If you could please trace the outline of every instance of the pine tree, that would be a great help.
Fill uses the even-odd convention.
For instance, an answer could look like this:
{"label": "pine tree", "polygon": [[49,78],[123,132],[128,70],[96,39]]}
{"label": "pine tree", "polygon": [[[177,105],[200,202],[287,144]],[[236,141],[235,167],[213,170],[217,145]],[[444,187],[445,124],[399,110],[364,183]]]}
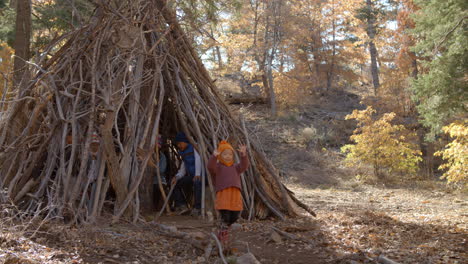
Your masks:
{"label": "pine tree", "polygon": [[414,35],[417,39],[415,50],[418,55],[426,57],[427,61],[423,63],[423,73],[413,81],[412,87],[415,99],[418,103],[418,109],[423,119],[422,123],[431,129],[430,137],[440,132],[443,125],[459,115],[466,114],[467,88],[466,82],[467,78],[466,72],[468,59],[467,45],[468,39],[466,18],[468,18],[467,12],[468,2],[463,0],[449,0],[445,1],[429,0],[417,0],[416,3],[421,9],[414,17],[416,24]]}

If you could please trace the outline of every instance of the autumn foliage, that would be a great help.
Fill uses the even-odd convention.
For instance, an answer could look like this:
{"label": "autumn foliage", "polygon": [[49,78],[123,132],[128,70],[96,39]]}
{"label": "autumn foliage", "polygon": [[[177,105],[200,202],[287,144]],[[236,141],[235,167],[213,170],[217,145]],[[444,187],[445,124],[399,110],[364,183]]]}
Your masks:
{"label": "autumn foliage", "polygon": [[443,131],[448,134],[454,140],[448,144],[444,150],[439,151],[435,153],[436,156],[440,156],[447,161],[438,168],[442,170],[446,170],[442,177],[447,179],[448,183],[458,183],[467,184],[468,182],[468,120],[463,120],[465,121],[455,122],[447,126],[443,127]]}
{"label": "autumn foliage", "polygon": [[3,88],[5,84],[6,81],[8,84],[8,76],[10,73],[12,69],[12,58],[13,52],[12,48],[7,45],[8,44],[0,41],[0,96],[2,93]]}
{"label": "autumn foliage", "polygon": [[382,178],[386,169],[389,173],[396,172],[404,172],[410,174],[415,174],[418,170],[418,164],[421,160],[421,153],[416,145],[409,140],[414,135],[410,132],[402,125],[395,125],[391,123],[395,117],[395,113],[386,113],[381,117],[377,119],[374,117],[376,112],[371,106],[364,110],[354,110],[352,114],[346,116],[346,119],[355,119],[358,123],[358,127],[350,139],[356,144],[349,144],[342,147],[342,152],[347,154],[346,159],[347,165],[371,165],[374,171],[375,176]]}

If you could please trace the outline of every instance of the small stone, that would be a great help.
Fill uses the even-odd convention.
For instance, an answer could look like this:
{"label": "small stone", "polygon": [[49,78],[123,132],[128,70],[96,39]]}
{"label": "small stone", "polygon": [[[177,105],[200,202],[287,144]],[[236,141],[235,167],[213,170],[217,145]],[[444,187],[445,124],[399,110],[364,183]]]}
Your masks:
{"label": "small stone", "polygon": [[235,223],[231,225],[231,230],[234,231],[240,231],[242,229],[242,225],[237,223]]}
{"label": "small stone", "polygon": [[214,220],[214,218],[212,212],[208,212],[206,213],[207,215],[208,222],[212,223]]}
{"label": "small stone", "polygon": [[276,243],[280,243],[282,242],[282,238],[281,237],[277,232],[273,231],[272,232],[270,238],[270,240],[274,241]]}
{"label": "small stone", "polygon": [[196,233],[192,233],[192,235],[195,239],[200,240],[202,240],[206,238],[206,235],[202,232],[194,232]]}
{"label": "small stone", "polygon": [[237,258],[237,264],[260,264],[260,263],[255,257],[252,253],[247,253]]}
{"label": "small stone", "polygon": [[166,230],[170,232],[176,232],[178,231],[176,226],[175,226],[160,224],[159,226],[164,230]]}
{"label": "small stone", "polygon": [[121,257],[117,254],[113,255],[113,258],[117,258]]}

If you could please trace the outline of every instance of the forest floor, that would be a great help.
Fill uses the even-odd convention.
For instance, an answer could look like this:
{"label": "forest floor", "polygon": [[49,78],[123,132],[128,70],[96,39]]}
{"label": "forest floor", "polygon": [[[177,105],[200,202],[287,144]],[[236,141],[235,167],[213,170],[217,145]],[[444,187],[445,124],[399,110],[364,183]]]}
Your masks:
{"label": "forest floor", "polygon": [[[354,176],[355,172],[341,166],[343,157],[338,147],[344,144],[354,125],[344,121],[344,116],[357,106],[355,97],[344,107],[330,102],[325,110],[322,103],[301,108],[283,110],[275,121],[268,118],[268,110],[263,106],[251,106],[242,109],[248,126],[281,172],[287,186],[317,213],[317,218],[306,214],[298,218],[281,221],[273,219],[259,220],[251,222],[240,219],[240,230],[236,233],[235,256],[250,252],[262,263],[377,263],[378,256],[384,256],[399,263],[468,263],[468,201],[466,193],[447,188],[443,183],[433,180],[414,182],[403,181],[381,184],[358,181]],[[204,250],[194,248],[188,241],[164,235],[151,223],[134,224],[122,222],[112,225],[104,216],[97,225],[72,227],[55,222],[42,223],[37,230],[26,228],[28,223],[9,223],[5,218],[0,220],[0,263],[12,264],[28,263],[221,263],[214,248],[212,255],[207,258]],[[214,223],[188,216],[164,216],[158,222],[204,240],[216,229]],[[301,130],[312,125],[317,128],[317,136],[311,143],[302,139]],[[273,228],[286,232],[289,236],[280,235]],[[150,221],[155,214],[144,216]],[[227,262],[235,263],[232,255]],[[241,109],[233,106],[235,112]],[[35,221],[31,226],[39,226]]]}
{"label": "forest floor", "polygon": [[[240,220],[241,229],[236,234],[237,245],[235,255],[241,255],[249,251],[262,263],[378,263],[374,260],[381,254],[399,263],[467,263],[467,208],[468,202],[459,195],[437,191],[379,188],[371,186],[359,186],[354,189],[312,188],[295,185],[289,185],[299,198],[309,204],[317,214],[316,218],[308,216],[280,221],[271,219],[251,222]],[[112,225],[103,219],[101,224],[76,228],[58,224],[54,222],[46,223],[40,228],[33,239],[28,239],[30,233],[25,233],[18,229],[9,236],[4,234],[0,240],[0,263],[174,263],[221,263],[215,253],[207,260],[203,250],[194,248],[186,241],[161,235],[157,230],[149,224],[120,223]],[[207,237],[216,228],[213,223],[187,216],[169,216],[160,218],[160,223],[170,226],[175,226],[180,231],[194,234],[194,237]],[[289,239],[274,233],[273,226],[297,237]]]}

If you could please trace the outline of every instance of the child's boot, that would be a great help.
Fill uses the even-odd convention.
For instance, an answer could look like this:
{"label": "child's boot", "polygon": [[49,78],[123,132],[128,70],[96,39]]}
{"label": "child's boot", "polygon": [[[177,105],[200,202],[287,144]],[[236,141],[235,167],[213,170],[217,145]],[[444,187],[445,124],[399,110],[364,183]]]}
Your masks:
{"label": "child's boot", "polygon": [[225,249],[226,249],[227,244],[229,237],[228,227],[226,224],[222,223],[221,223],[219,229],[218,234],[217,236],[224,250]]}

